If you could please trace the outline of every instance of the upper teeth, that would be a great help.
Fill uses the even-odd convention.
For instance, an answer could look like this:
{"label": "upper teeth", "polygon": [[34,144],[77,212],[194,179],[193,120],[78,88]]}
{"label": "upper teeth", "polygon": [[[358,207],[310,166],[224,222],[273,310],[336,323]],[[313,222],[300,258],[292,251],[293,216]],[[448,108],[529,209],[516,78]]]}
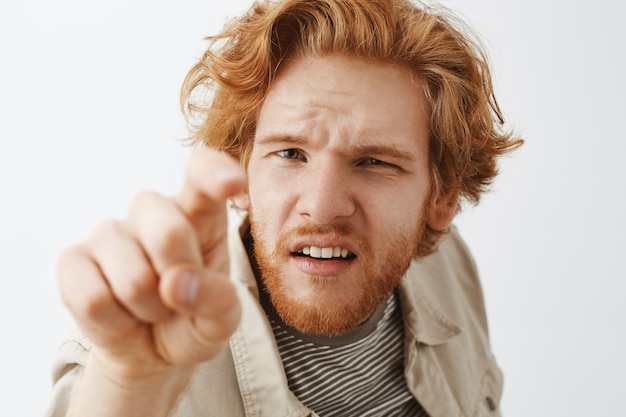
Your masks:
{"label": "upper teeth", "polygon": [[310,256],[314,258],[329,259],[334,257],[339,258],[346,258],[351,253],[346,249],[339,247],[341,246],[329,247],[324,247],[322,248],[314,246],[308,246],[301,249],[299,253]]}

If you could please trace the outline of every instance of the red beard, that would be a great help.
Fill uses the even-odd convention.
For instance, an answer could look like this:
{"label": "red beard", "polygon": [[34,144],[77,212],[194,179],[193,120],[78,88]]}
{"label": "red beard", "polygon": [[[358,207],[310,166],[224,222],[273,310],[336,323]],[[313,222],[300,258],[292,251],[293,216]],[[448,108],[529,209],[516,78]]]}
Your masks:
{"label": "red beard", "polygon": [[[261,274],[261,278],[269,294],[272,303],[283,321],[303,333],[330,336],[335,336],[353,329],[367,320],[379,306],[398,286],[415,255],[416,249],[424,227],[424,222],[420,220],[418,230],[407,235],[405,230],[391,234],[397,238],[375,259],[366,240],[350,224],[330,225],[307,225],[296,228],[280,236],[275,248],[271,250],[263,239],[265,226],[254,220],[251,211],[250,216],[252,237],[254,241],[254,254]],[[320,291],[320,303],[305,302],[297,297],[285,283],[282,277],[281,266],[288,262],[291,255],[289,244],[296,239],[313,235],[333,236],[349,239],[357,249],[358,257],[356,261],[364,265],[364,274],[359,280],[358,287],[350,290],[350,299],[344,298],[330,302],[324,299],[334,286],[341,286],[341,277],[325,277],[306,275],[307,284]]]}

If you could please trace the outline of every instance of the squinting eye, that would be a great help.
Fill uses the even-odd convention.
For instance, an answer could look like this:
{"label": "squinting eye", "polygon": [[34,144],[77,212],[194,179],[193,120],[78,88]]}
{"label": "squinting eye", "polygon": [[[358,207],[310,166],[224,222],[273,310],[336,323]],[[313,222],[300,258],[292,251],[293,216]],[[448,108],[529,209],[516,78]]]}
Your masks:
{"label": "squinting eye", "polygon": [[363,163],[369,165],[386,165],[387,163],[378,159],[372,158],[368,158],[364,160]]}
{"label": "squinting eye", "polygon": [[290,159],[297,159],[301,158],[301,154],[298,150],[291,148],[293,149],[288,149],[282,150],[277,152],[277,155],[283,158]]}

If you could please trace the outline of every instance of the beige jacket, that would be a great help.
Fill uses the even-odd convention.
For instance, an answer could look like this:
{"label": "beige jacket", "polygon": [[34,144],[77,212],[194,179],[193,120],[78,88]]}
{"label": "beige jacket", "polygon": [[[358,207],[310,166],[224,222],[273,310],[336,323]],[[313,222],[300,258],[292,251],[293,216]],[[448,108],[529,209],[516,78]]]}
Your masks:
{"label": "beige jacket", "polygon": [[[501,416],[498,407],[502,389],[502,376],[489,347],[487,324],[481,287],[473,259],[454,227],[436,253],[419,262],[412,263],[400,288],[400,296],[405,326],[405,375],[408,387],[431,417],[464,417]],[[290,392],[269,323],[258,301],[258,289],[240,236],[235,229],[229,238],[232,278],[237,286],[243,310],[242,322],[230,341],[230,347],[216,358],[201,365],[173,413],[174,417],[214,416],[219,417],[296,417],[315,416]],[[67,340],[61,347],[53,369],[54,399],[46,416],[59,417],[64,415],[71,387],[81,366],[87,361],[90,342],[78,335]]]}

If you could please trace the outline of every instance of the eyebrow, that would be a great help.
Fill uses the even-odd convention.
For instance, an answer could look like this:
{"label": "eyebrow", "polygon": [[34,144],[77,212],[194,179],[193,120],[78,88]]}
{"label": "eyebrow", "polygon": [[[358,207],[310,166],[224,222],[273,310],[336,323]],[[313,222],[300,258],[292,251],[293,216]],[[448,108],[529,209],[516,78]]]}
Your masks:
{"label": "eyebrow", "polygon": [[286,143],[298,145],[300,144],[304,144],[307,142],[306,138],[300,136],[296,136],[287,134],[271,134],[273,135],[268,135],[255,138],[255,143],[264,145],[269,144]]}
{"label": "eyebrow", "polygon": [[[417,160],[414,150],[405,149],[385,142],[384,139],[376,141],[365,139],[345,152],[355,156],[362,156],[366,155],[388,157],[399,159],[411,162]],[[280,144],[287,144],[295,146],[308,144],[308,140],[304,137],[286,134],[277,134],[264,136],[256,139],[257,144],[263,145]]]}
{"label": "eyebrow", "polygon": [[358,155],[367,155],[389,157],[395,159],[399,159],[411,162],[417,160],[414,151],[398,147],[392,144],[384,143],[370,143],[366,142],[357,144],[352,152]]}

